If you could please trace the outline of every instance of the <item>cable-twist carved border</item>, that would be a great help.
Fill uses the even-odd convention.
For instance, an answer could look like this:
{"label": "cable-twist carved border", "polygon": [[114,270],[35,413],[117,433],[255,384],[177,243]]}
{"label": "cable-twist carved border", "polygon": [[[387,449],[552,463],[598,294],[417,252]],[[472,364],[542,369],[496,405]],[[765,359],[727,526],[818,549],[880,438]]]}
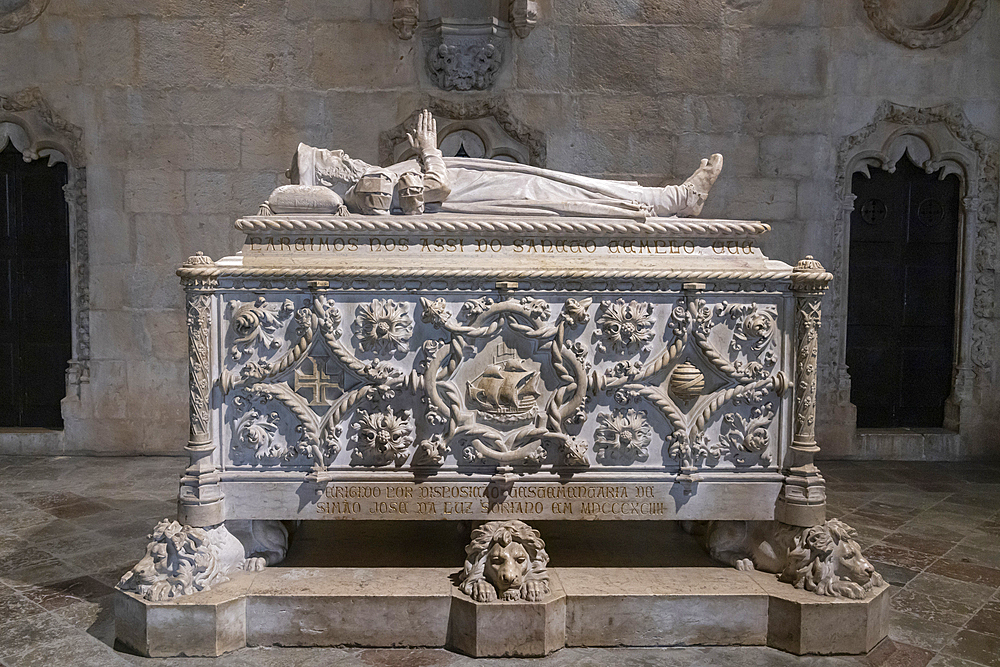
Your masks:
{"label": "cable-twist carved border", "polygon": [[611,236],[625,234],[648,236],[668,235],[674,237],[704,238],[756,236],[770,231],[769,224],[753,221],[722,221],[706,220],[688,221],[676,219],[633,221],[617,221],[557,218],[538,220],[470,220],[465,218],[451,219],[415,219],[399,216],[356,219],[327,216],[305,217],[250,216],[236,220],[235,229],[246,232],[284,231],[289,232],[383,233],[468,233],[557,235],[574,234],[594,234]]}
{"label": "cable-twist carved border", "polygon": [[[353,268],[345,267],[277,268],[253,267],[231,268],[208,267],[204,268],[183,267],[176,272],[182,279],[229,278],[388,278],[401,277],[424,278],[473,278],[574,279],[664,279],[687,280],[756,280],[761,281],[790,279],[792,273],[791,268],[765,271],[753,270],[738,271],[731,270],[673,270],[669,269],[639,270],[606,269],[596,270],[536,269],[505,267],[479,269],[417,268]],[[809,277],[818,283],[826,283],[832,280],[832,274],[824,272]]]}

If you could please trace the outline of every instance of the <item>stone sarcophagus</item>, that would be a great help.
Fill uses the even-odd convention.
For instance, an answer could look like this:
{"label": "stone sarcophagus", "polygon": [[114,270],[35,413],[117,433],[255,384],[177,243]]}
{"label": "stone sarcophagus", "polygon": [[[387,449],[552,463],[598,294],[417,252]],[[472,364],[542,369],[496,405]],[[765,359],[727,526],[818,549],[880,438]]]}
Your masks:
{"label": "stone sarcophagus", "polygon": [[247,235],[241,254],[216,261],[196,254],[178,271],[187,292],[190,359],[191,462],[181,482],[179,521],[187,526],[212,526],[231,520],[291,519],[492,520],[496,519],[775,520],[798,527],[825,521],[824,482],[812,462],[819,300],[831,276],[811,257],[793,267],[763,256],[757,240],[769,227],[757,222],[666,218],[588,218],[439,213],[407,216],[275,215],[245,217],[235,223]]}

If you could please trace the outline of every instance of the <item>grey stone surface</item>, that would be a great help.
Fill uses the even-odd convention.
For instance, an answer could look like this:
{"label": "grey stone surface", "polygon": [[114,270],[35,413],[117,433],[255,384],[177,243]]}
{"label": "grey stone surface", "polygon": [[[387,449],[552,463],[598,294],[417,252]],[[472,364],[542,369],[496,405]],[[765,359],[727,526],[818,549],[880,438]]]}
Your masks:
{"label": "grey stone surface", "polygon": [[[402,121],[431,95],[442,95],[427,79],[416,40],[399,40],[391,26],[391,3],[279,0],[239,5],[68,1],[50,3],[38,19],[0,40],[0,61],[6,63],[0,96],[37,85],[59,115],[80,127],[87,152],[92,360],[91,383],[67,400],[65,436],[18,438],[0,435],[0,451],[11,453],[165,453],[178,451],[183,437],[183,376],[139,370],[152,359],[177,365],[184,360],[176,340],[163,342],[164,322],[183,322],[172,258],[201,250],[216,258],[236,248],[230,220],[253,209],[276,185],[298,141],[339,148],[372,162],[378,154],[378,134]],[[694,166],[687,145],[727,154],[726,171],[705,214],[733,218],[760,217],[782,232],[768,241],[768,254],[788,262],[810,252],[827,266],[835,250],[830,221],[839,205],[830,184],[836,148],[843,138],[867,124],[883,99],[922,107],[951,101],[986,135],[1000,136],[1000,10],[992,2],[966,35],[937,49],[913,51],[881,35],[856,2],[765,0],[618,0],[600,3],[566,0],[539,3],[538,25],[527,38],[514,40],[495,94],[508,102],[516,117],[547,134],[549,168],[610,177],[639,176],[643,184],[681,180]],[[854,442],[837,405],[821,405],[820,431],[828,451],[844,455],[958,458],[990,450],[1000,392],[983,390],[963,406],[961,444],[918,448],[880,441]],[[127,404],[129,395],[158,398]]]}
{"label": "grey stone surface", "polygon": [[[111,665],[144,664],[174,667],[201,667],[209,665],[264,665],[268,667],[371,664],[392,665],[494,665],[491,659],[473,659],[442,649],[389,649],[256,647],[239,650],[218,659],[194,658],[148,659],[113,650],[113,597],[106,593],[142,552],[148,528],[165,515],[176,494],[175,474],[184,464],[183,459],[163,457],[0,457],[0,553],[27,547],[41,516],[59,521],[45,509],[88,500],[115,508],[76,520],[80,556],[91,555],[91,570],[68,575],[65,564],[42,571],[31,567],[0,570],[0,661],[7,667],[47,664]],[[889,566],[909,573],[909,580],[891,588],[912,593],[911,600],[894,606],[890,623],[890,642],[883,642],[869,657],[797,656],[767,647],[607,648],[565,648],[539,660],[504,659],[503,664],[615,666],[638,665],[865,667],[886,664],[905,664],[915,656],[946,667],[980,667],[972,652],[988,646],[989,614],[1000,598],[999,588],[923,572],[943,557],[933,557],[929,565],[910,566],[905,547],[875,564],[885,575]],[[1000,468],[991,464],[825,462],[830,502],[863,512],[853,524],[862,532],[881,536],[871,542],[912,533],[914,525],[924,526],[957,545],[1000,534]],[[698,548],[671,549],[674,537],[666,524],[654,536],[640,524],[629,524],[617,532],[612,524],[539,525],[554,562],[579,567],[602,567],[612,560],[619,569],[666,565],[674,552],[682,554],[682,564],[705,566]],[[382,522],[367,530],[346,525],[337,533],[306,541],[306,548],[324,557],[335,539],[334,559],[310,564],[333,566],[350,559],[378,560],[379,567],[405,567],[405,562],[393,561],[374,529],[389,525]],[[462,556],[459,541],[448,541],[456,526],[450,523],[421,555],[419,567],[451,567],[456,573]],[[105,575],[100,553],[111,552],[120,538],[109,538],[99,547],[101,531],[118,530],[138,522],[130,558]],[[962,507],[964,519],[947,527],[921,522],[923,516],[941,507]],[[865,515],[877,517],[884,513],[913,512],[911,520],[894,530],[875,530]],[[973,632],[952,646],[951,641],[964,627]],[[32,525],[17,521],[25,512],[32,517]],[[62,556],[75,554],[68,539]],[[80,576],[93,582],[64,583]]]}

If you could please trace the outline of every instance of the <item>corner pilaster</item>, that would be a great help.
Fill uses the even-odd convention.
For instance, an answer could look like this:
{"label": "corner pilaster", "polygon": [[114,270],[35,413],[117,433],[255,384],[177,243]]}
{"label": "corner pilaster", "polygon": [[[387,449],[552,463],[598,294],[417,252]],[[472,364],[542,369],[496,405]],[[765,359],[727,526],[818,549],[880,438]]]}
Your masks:
{"label": "corner pilaster", "polygon": [[785,483],[778,500],[775,519],[796,526],[812,526],[824,523],[826,508],[825,482],[814,462],[815,454],[820,451],[815,436],[818,365],[818,335],[821,324],[821,299],[832,277],[811,255],[796,264],[792,273],[791,288],[796,295],[794,346],[796,357],[793,401],[794,411],[794,434],[784,465]]}
{"label": "corner pilaster", "polygon": [[178,519],[181,524],[194,527],[214,526],[223,522],[225,518],[219,471],[214,455],[216,448],[212,437],[210,417],[211,365],[209,338],[212,326],[212,296],[219,283],[214,277],[194,275],[193,270],[215,267],[211,258],[199,252],[185,262],[180,272],[186,295],[186,307],[188,331],[190,428],[189,441],[185,449],[191,459],[181,479],[178,500]]}

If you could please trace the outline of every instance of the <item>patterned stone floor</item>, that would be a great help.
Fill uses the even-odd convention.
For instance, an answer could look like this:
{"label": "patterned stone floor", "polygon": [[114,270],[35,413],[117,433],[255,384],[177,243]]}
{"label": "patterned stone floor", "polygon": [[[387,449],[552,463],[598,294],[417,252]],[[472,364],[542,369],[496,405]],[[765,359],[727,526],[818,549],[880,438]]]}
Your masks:
{"label": "patterned stone floor", "polygon": [[217,659],[192,658],[144,659],[113,650],[112,586],[144,551],[145,536],[157,519],[173,514],[178,475],[185,461],[177,458],[0,457],[0,652],[3,667],[116,665],[297,667],[355,665],[390,665],[422,667],[527,663],[548,666],[718,666],[969,667],[1000,664],[1000,464],[865,462],[823,462],[821,466],[828,481],[830,512],[858,529],[867,554],[894,588],[890,638],[865,657],[796,657],[765,648],[564,649],[542,660],[474,660],[442,650],[247,648]]}

